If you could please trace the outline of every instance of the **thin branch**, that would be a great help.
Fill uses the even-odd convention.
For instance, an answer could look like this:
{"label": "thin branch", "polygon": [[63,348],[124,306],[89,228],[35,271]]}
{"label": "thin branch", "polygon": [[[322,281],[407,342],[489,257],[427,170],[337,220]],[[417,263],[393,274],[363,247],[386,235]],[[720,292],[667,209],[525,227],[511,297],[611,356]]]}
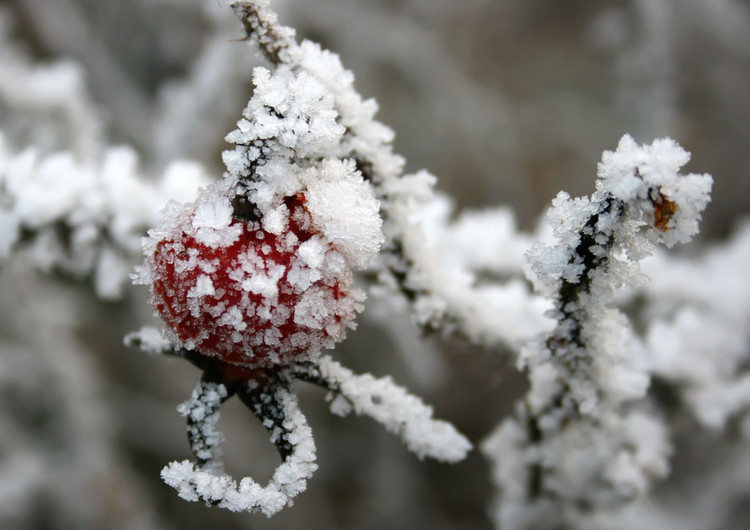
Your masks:
{"label": "thin branch", "polygon": [[472,447],[471,443],[449,423],[433,418],[432,408],[424,404],[421,400],[393,382],[390,377],[376,378],[369,374],[358,375],[334,361],[330,357],[324,356],[315,364],[310,363],[295,365],[289,369],[290,376],[318,385],[331,391],[336,397],[331,400],[331,410],[336,414],[344,416],[351,412],[368,416],[380,423],[389,431],[400,437],[410,451],[414,452],[419,458],[428,457],[441,461],[453,463],[463,460]]}
{"label": "thin branch", "polygon": [[[195,418],[193,429],[204,434],[192,436],[199,461],[198,465],[187,460],[180,462],[172,462],[163,469],[161,475],[165,482],[177,490],[180,497],[189,501],[202,501],[208,505],[236,511],[261,512],[270,517],[291,503],[293,498],[306,489],[307,481],[317,468],[315,446],[310,428],[298,405],[297,398],[282,384],[272,384],[262,388],[250,386],[240,390],[240,397],[259,418],[271,433],[271,439],[280,451],[283,460],[266,486],[261,486],[250,477],[244,477],[238,483],[229,475],[222,473],[214,460],[218,439],[213,427],[218,415],[218,408],[229,393],[224,386],[201,382],[202,395],[210,402],[208,407],[195,406],[188,409]],[[200,412],[206,412],[205,418],[200,418]],[[201,459],[210,465],[202,466]]]}
{"label": "thin branch", "polygon": [[220,446],[224,439],[224,435],[215,428],[219,418],[219,410],[223,403],[233,395],[235,389],[229,388],[222,384],[211,381],[204,375],[198,382],[189,400],[181,405],[179,409],[180,413],[187,418],[187,431],[191,449],[201,469],[220,471],[222,468]]}
{"label": "thin branch", "polygon": [[270,62],[276,65],[293,62],[292,51],[296,48],[295,33],[294,29],[279,24],[277,14],[268,7],[268,0],[238,0],[230,4],[236,15],[240,20],[246,33],[246,39],[259,48]]}

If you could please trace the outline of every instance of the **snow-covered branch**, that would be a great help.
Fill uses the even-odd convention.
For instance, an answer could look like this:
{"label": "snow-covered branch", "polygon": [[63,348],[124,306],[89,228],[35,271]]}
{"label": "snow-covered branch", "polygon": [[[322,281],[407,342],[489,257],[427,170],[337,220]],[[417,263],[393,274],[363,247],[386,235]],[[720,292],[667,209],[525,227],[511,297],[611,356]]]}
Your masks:
{"label": "snow-covered branch", "polygon": [[293,498],[306,489],[308,480],[317,468],[315,446],[311,430],[299,408],[297,398],[284,385],[276,384],[270,387],[261,387],[251,384],[247,387],[237,389],[241,398],[263,423],[270,433],[272,442],[278,447],[283,460],[266,486],[261,486],[250,477],[245,477],[238,483],[223,472],[217,449],[224,437],[214,429],[218,418],[218,409],[228,396],[228,389],[222,384],[200,381],[190,400],[181,406],[180,411],[188,417],[188,431],[192,449],[198,461],[198,465],[185,461],[171,463],[163,469],[161,475],[165,482],[177,490],[180,497],[189,501],[202,501],[209,505],[236,511],[261,512],[270,517],[291,503]]}
{"label": "snow-covered branch", "polygon": [[77,277],[92,276],[99,296],[110,299],[119,297],[140,251],[142,235],[160,218],[160,211],[169,200],[190,200],[199,188],[210,180],[201,167],[193,163],[174,161],[155,184],[145,180],[138,172],[138,157],[134,151],[126,147],[108,149],[101,158],[81,159],[69,151],[43,155],[31,148],[15,154],[0,133],[0,219],[4,226],[0,239],[0,260],[7,260],[12,253],[22,250],[34,266],[44,271],[57,270]]}
{"label": "snow-covered branch", "polygon": [[589,198],[573,199],[561,192],[547,216],[558,242],[555,246],[536,245],[528,255],[539,291],[552,298],[555,307],[548,314],[558,322],[553,332],[531,342],[521,353],[519,365],[528,372],[531,388],[513,417],[506,419],[484,445],[484,451],[495,463],[495,479],[500,490],[497,518],[503,528],[532,528],[575,527],[577,518],[592,512],[609,509],[647,492],[652,479],[666,476],[670,451],[667,428],[640,400],[645,397],[650,375],[638,365],[643,347],[622,313],[609,306],[617,289],[641,282],[637,265],[656,241],[668,245],[689,240],[697,231],[700,214],[708,202],[712,179],[708,175],[678,174],[690,156],[671,140],[659,140],[648,146],[639,146],[626,135],[615,152],[606,152],[600,165],[596,193]]}
{"label": "snow-covered branch", "polygon": [[365,415],[384,425],[387,430],[399,436],[404,442],[409,450],[421,458],[425,456],[445,462],[458,462],[464,459],[471,448],[471,443],[448,422],[433,419],[432,408],[426,405],[418,398],[408,393],[404,388],[397,385],[388,377],[376,378],[369,374],[357,375],[327,356],[320,359],[316,365],[300,365],[291,369],[294,377],[317,384],[330,390],[331,412],[343,416],[353,412],[358,415]]}

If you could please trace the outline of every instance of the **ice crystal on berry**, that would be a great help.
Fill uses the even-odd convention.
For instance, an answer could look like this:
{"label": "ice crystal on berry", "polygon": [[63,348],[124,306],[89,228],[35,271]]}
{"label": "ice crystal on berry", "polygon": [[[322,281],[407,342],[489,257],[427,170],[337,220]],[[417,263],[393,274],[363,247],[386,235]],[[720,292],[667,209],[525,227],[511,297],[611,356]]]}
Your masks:
{"label": "ice crystal on berry", "polygon": [[293,359],[298,361],[314,359],[322,349],[331,347],[342,338],[362,305],[364,294],[353,286],[353,276],[340,253],[312,227],[303,194],[291,197],[273,211],[277,216],[269,222],[233,218],[230,201],[221,195],[211,199],[205,195],[186,217],[174,216],[175,225],[154,234],[157,240],[150,242],[146,276],[151,284],[151,302],[183,347],[233,363],[252,365],[278,364]]}

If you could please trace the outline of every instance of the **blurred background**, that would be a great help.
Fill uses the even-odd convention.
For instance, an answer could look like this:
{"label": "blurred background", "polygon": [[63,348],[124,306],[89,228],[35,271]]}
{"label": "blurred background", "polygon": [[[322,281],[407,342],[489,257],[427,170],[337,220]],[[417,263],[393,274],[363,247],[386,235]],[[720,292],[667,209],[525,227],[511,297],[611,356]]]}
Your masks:
{"label": "blurred background", "polygon": [[[643,142],[669,135],[694,155],[687,170],[715,176],[713,200],[705,215],[700,242],[681,251],[690,254],[727,237],[750,209],[750,126],[750,3],[746,0],[462,0],[272,0],[282,22],[340,55],[362,95],[379,101],[379,119],[396,131],[395,151],[406,157],[408,172],[425,168],[440,178],[438,187],[453,198],[459,210],[510,206],[521,228],[531,230],[558,190],[575,196],[591,194],[601,151],[615,148],[624,132]],[[199,374],[189,364],[125,349],[121,337],[152,319],[144,288],[133,288],[117,302],[101,302],[88,284],[37,274],[18,259],[3,264],[0,280],[0,529],[199,529],[311,529],[491,529],[488,507],[493,494],[486,461],[476,451],[457,467],[419,461],[377,425],[365,419],[331,416],[321,391],[300,386],[301,402],[316,436],[320,468],[293,507],[268,520],[263,515],[233,514],[182,501],[158,477],[164,463],[190,457],[182,419],[174,407],[188,397]],[[229,8],[210,0],[4,0],[0,5],[0,127],[15,149],[36,145],[43,153],[68,148],[81,157],[96,157],[106,145],[128,144],[139,150],[142,173],[156,175],[174,159],[195,159],[220,176],[224,135],[232,129],[250,95],[252,66],[262,63],[251,47],[235,40],[243,35]],[[333,355],[352,369],[390,375],[435,406],[437,416],[451,420],[477,444],[508,412],[524,388],[506,352],[484,351],[456,340],[422,335],[410,325],[405,310],[373,299],[358,327]],[[228,470],[236,476],[269,477],[279,460],[262,427],[237,403],[229,403],[221,419]],[[15,82],[25,66],[70,71],[69,84],[56,93],[32,94]],[[749,499],[738,492],[717,513],[710,528],[747,528],[750,523]],[[732,436],[708,434],[688,450],[721,452]]]}

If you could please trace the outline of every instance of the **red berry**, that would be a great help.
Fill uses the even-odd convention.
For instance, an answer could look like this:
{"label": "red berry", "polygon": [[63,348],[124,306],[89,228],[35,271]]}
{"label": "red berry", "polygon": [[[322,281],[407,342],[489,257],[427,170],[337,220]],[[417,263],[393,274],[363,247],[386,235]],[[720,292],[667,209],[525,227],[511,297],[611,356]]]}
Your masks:
{"label": "red berry", "polygon": [[341,339],[360,309],[363,295],[352,286],[352,274],[340,254],[311,227],[304,206],[304,197],[288,198],[285,205],[290,214],[284,230],[276,234],[263,229],[261,222],[234,219],[223,229],[232,234],[223,244],[207,244],[188,229],[182,229],[158,242],[150,262],[153,280],[151,291],[152,303],[158,313],[186,347],[205,355],[217,357],[226,362],[252,366],[263,366],[313,358],[324,348],[328,348]]}

